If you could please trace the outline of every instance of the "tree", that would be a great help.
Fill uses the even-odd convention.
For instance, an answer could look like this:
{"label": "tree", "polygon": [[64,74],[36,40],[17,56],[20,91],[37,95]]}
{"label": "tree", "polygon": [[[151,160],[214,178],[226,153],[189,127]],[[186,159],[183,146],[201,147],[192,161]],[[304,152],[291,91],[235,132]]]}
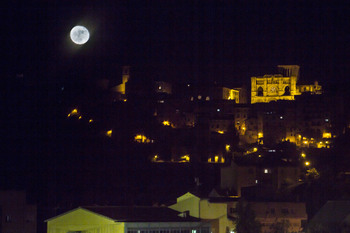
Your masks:
{"label": "tree", "polygon": [[289,231],[290,225],[291,227],[290,221],[286,219],[283,219],[279,221],[277,219],[276,222],[270,226],[270,230],[271,229],[273,233],[288,233]]}
{"label": "tree", "polygon": [[261,231],[261,224],[257,221],[256,221],[254,212],[251,208],[249,204],[243,201],[239,201],[237,204],[237,216],[235,221],[236,223],[236,227],[235,232],[240,233],[260,233]]}

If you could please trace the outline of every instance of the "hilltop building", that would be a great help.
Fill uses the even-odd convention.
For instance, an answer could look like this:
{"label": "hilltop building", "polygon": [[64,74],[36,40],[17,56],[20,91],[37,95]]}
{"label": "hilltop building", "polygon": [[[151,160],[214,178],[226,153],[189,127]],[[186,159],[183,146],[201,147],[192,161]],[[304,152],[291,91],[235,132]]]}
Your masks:
{"label": "hilltop building", "polygon": [[297,85],[299,77],[299,71],[300,67],[297,65],[279,65],[278,68],[279,74],[275,74],[271,75],[267,74],[261,77],[251,77],[251,103],[267,103],[272,101],[283,100],[294,100],[296,95],[299,95],[305,92],[308,92],[314,94],[322,94],[322,87],[316,82],[313,84],[301,85]]}
{"label": "hilltop building", "polygon": [[120,100],[125,99],[126,99],[126,83],[129,81],[130,77],[130,66],[123,66],[122,69],[122,82],[118,85],[111,88],[112,94],[113,92],[116,97],[116,98]]}

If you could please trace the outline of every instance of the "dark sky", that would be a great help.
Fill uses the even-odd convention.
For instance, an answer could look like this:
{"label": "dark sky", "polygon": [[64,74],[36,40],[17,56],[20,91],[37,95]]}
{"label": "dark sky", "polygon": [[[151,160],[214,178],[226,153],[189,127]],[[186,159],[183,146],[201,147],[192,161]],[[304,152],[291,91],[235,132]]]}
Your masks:
{"label": "dark sky", "polygon": [[[251,76],[274,72],[277,64],[297,64],[301,66],[301,78],[305,80],[336,81],[347,80],[349,71],[350,37],[350,5],[345,1],[192,1],[169,1],[165,0],[149,1],[106,1],[64,1],[22,1],[26,3],[10,3],[4,6],[5,16],[5,33],[1,38],[5,56],[3,56],[4,67],[1,71],[23,72],[28,75],[36,75],[53,82],[59,81],[63,76],[70,77],[85,75],[88,81],[92,77],[121,77],[114,67],[122,65],[130,65],[144,74],[143,78],[159,79],[183,82],[188,81],[197,81],[242,82]],[[77,24],[85,25],[91,32],[91,40],[83,46],[73,46],[68,37],[70,29]]]}

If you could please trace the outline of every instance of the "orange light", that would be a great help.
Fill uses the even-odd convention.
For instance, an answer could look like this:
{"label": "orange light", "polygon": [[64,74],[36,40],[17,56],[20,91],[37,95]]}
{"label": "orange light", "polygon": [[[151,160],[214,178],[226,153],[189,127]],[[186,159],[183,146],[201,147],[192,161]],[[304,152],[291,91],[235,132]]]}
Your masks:
{"label": "orange light", "polygon": [[165,120],[166,121],[164,121],[161,123],[165,126],[170,126],[170,122]]}
{"label": "orange light", "polygon": [[112,130],[108,130],[105,135],[109,137],[112,137]]}

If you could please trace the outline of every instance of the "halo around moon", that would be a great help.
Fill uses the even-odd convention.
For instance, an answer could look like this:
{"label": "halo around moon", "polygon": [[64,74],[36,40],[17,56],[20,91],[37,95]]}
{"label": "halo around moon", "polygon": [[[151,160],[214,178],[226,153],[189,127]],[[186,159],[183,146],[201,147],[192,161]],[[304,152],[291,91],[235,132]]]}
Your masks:
{"label": "halo around moon", "polygon": [[89,40],[90,34],[87,28],[83,26],[78,26],[80,25],[73,27],[70,32],[70,37],[72,41],[76,44],[80,45],[84,44]]}

